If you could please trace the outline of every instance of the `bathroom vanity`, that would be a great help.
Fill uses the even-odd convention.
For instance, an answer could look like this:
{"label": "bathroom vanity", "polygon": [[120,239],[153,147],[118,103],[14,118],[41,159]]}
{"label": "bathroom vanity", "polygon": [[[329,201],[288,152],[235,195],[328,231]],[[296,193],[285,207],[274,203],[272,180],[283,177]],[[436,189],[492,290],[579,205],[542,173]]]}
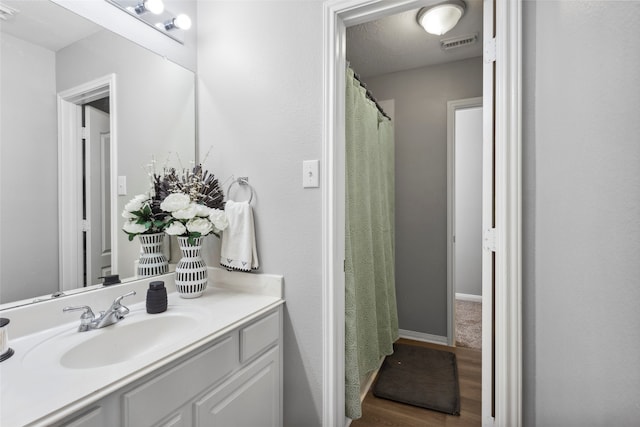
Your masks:
{"label": "bathroom vanity", "polygon": [[[3,427],[24,426],[247,426],[281,426],[282,419],[282,277],[231,272],[210,268],[210,283],[203,296],[195,299],[182,299],[174,291],[173,274],[166,275],[77,294],[41,303],[4,310],[2,316],[11,319],[10,347],[15,350],[15,355],[0,364],[0,423]],[[73,305],[89,305],[96,311],[105,309],[115,297],[136,290],[136,295],[123,301],[131,311],[124,319],[112,326],[78,333],[79,313],[62,313],[62,307]],[[168,311],[158,314],[147,314],[144,299],[150,280],[164,280],[169,293]]]}

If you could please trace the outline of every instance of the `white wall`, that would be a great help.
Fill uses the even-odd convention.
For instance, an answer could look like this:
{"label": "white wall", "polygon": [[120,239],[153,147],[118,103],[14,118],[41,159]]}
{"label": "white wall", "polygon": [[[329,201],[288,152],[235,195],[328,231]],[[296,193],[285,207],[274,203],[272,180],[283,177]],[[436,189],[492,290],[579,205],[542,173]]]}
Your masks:
{"label": "white wall", "polygon": [[395,135],[396,187],[395,191],[396,221],[396,281],[398,312],[400,329],[443,337],[447,336],[447,101],[482,96],[482,58],[472,58],[441,65],[419,68],[365,79],[368,87],[378,99],[394,99],[395,113],[394,127]]}
{"label": "white wall", "polygon": [[[248,177],[256,192],[253,203],[256,221],[258,252],[262,272],[283,274],[285,279],[284,358],[284,425],[310,427],[320,425],[322,380],[321,189],[302,189],[302,160],[321,158],[322,132],[322,1],[201,1],[198,6],[199,25],[198,40],[199,112],[200,152],[202,156],[213,147],[205,166],[223,180],[231,175]],[[215,254],[207,258],[208,265],[217,265]]]}
{"label": "white wall", "polygon": [[[118,213],[122,212],[126,203],[135,195],[149,191],[150,185],[144,166],[150,163],[154,156],[160,169],[170,153],[178,153],[183,165],[188,168],[195,157],[195,78],[192,72],[109,31],[104,30],[61,50],[57,53],[57,90],[62,91],[112,73],[116,73],[117,111],[117,128],[112,134],[117,133],[118,155],[117,175],[127,177],[127,196],[117,196]],[[113,219],[118,221],[118,273],[123,279],[134,275],[133,261],[139,257],[140,245],[137,239],[130,242],[127,235],[120,231],[125,220],[119,215]],[[178,166],[174,160],[170,165]]]}
{"label": "white wall", "polygon": [[455,138],[455,211],[454,215],[455,229],[455,276],[454,292],[471,295],[482,296],[482,107],[456,109],[455,114],[454,134]]}
{"label": "white wall", "polygon": [[525,405],[526,425],[601,426],[636,426],[640,417],[640,309],[640,105],[640,86],[637,79],[640,66],[640,2],[578,1],[545,1],[525,5],[524,23],[525,29],[525,151],[525,279],[524,287],[525,363]]}
{"label": "white wall", "polygon": [[[57,158],[57,130],[55,72],[55,54],[51,51],[3,33],[1,39],[0,60],[0,195],[2,202],[0,206],[0,303],[29,298],[38,295],[50,294],[58,290],[58,247],[57,162],[50,161]],[[32,120],[27,119],[27,112],[37,119],[38,126],[33,126]],[[38,264],[37,270],[32,267],[33,261]]]}

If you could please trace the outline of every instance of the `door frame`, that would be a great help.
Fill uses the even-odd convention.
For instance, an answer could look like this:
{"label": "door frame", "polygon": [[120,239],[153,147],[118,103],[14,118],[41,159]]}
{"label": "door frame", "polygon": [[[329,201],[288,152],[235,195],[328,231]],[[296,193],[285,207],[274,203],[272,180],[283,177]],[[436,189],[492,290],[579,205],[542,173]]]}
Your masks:
{"label": "door frame", "polygon": [[[81,211],[82,193],[82,154],[78,147],[82,139],[82,105],[101,98],[109,96],[111,145],[110,150],[110,170],[111,199],[116,201],[117,177],[117,147],[116,74],[111,74],[58,93],[58,196],[59,240],[59,291],[73,290],[83,285],[80,280],[83,272],[82,232],[83,228]],[[117,216],[117,203],[111,203],[111,228],[112,272],[117,273]]]}
{"label": "door frame", "polygon": [[[483,107],[483,97],[470,98],[448,101],[447,106],[447,344],[452,347],[455,343],[455,321],[456,317],[455,312],[456,291],[455,284],[455,235],[456,229],[455,225],[456,202],[455,204],[456,184],[455,154],[456,150],[455,123],[455,115],[456,111],[470,108]],[[479,241],[478,251],[482,250],[481,246]]]}
{"label": "door frame", "polygon": [[[485,384],[490,381],[486,374],[487,364],[483,362],[483,425],[508,426],[519,427],[522,419],[522,407],[521,224],[522,220],[521,205],[521,68],[522,0],[484,0],[495,3],[495,27],[497,36],[493,45],[485,39],[485,57],[495,52],[495,192],[496,205],[495,247],[496,251],[495,276],[495,399],[496,403],[494,415],[486,404]],[[322,215],[322,305],[323,339],[323,402],[322,413],[323,427],[348,425],[349,421],[344,414],[344,225],[345,165],[344,156],[344,99],[346,56],[346,27],[435,3],[431,0],[326,0],[323,5],[323,82]],[[483,326],[483,341],[491,333]]]}
{"label": "door frame", "polygon": [[[101,159],[110,159],[110,130],[106,133],[100,133],[99,140],[92,140],[92,122],[88,118],[90,110],[95,110],[97,114],[111,115],[87,104],[86,104],[82,106],[84,113],[84,129],[83,134],[85,142],[84,147],[85,193],[83,197],[85,201],[85,206],[92,206],[86,212],[92,216],[85,218],[89,226],[84,228],[85,234],[85,255],[83,261],[85,265],[85,287],[97,284],[96,278],[110,274],[104,272],[102,260],[105,254],[111,257],[110,248],[107,252],[105,247],[106,237],[110,235],[111,229],[111,220],[107,231],[104,222],[107,213],[103,207],[111,205],[104,202],[111,199],[111,191],[106,192],[104,186],[100,186],[99,195],[93,194],[93,188],[96,182],[101,183],[110,183],[110,174],[111,168],[109,163],[107,175],[104,166],[101,161],[99,179],[95,182],[96,174],[92,167],[92,157],[98,152]],[[94,242],[99,234],[101,245],[100,263],[101,267],[99,272],[94,271]],[[99,224],[95,222],[93,217],[96,213],[93,209],[93,204],[95,197],[99,197],[101,209],[101,220]],[[112,266],[109,262],[109,271]],[[108,215],[112,213],[109,208]],[[109,237],[109,248],[111,242]]]}

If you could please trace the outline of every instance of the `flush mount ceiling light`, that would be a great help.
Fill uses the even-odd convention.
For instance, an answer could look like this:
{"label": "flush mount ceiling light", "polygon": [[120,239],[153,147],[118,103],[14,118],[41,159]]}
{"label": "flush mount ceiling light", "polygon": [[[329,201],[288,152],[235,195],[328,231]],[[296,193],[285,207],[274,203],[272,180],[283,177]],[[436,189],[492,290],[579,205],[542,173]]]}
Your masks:
{"label": "flush mount ceiling light", "polygon": [[453,29],[464,14],[467,5],[461,0],[448,0],[448,1],[420,9],[417,18],[418,22],[424,29],[428,33],[436,35],[442,35]]}
{"label": "flush mount ceiling light", "polygon": [[162,0],[144,0],[135,7],[135,12],[139,15],[143,14],[147,12],[151,12],[153,14],[157,15],[161,14],[164,10],[164,4]]}

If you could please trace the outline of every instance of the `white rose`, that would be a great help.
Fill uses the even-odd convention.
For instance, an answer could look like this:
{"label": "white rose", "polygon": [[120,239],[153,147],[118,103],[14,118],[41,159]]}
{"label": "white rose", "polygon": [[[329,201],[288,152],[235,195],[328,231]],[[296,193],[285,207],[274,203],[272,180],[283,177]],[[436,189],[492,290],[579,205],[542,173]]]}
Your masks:
{"label": "white rose", "polygon": [[148,230],[144,224],[139,224],[134,221],[128,221],[124,223],[123,229],[124,231],[130,234],[138,234],[143,233]]}
{"label": "white rose", "polygon": [[197,232],[204,236],[210,233],[213,229],[213,225],[208,219],[204,218],[195,218],[188,222],[186,227],[189,232]]}
{"label": "white rose", "polygon": [[130,212],[125,209],[122,213],[122,217],[126,219],[133,219],[137,218],[137,216]]}
{"label": "white rose", "polygon": [[221,231],[227,228],[229,224],[226,214],[223,210],[217,209],[211,209],[211,212],[209,216],[209,220],[213,223],[214,227],[219,231]]}
{"label": "white rose", "polygon": [[165,198],[159,207],[164,211],[169,212],[173,212],[178,210],[185,209],[190,205],[190,198],[188,195],[181,193],[172,193]]}
{"label": "white rose", "polygon": [[185,227],[182,223],[178,221],[173,221],[165,230],[166,233],[170,235],[174,235],[178,236],[183,234],[187,231]]}
{"label": "white rose", "polygon": [[172,216],[177,219],[191,219],[195,217],[197,212],[196,204],[195,203],[191,203],[185,208],[177,210],[172,212]]}
{"label": "white rose", "polygon": [[139,211],[142,207],[144,203],[148,200],[148,196],[145,194],[141,194],[136,196],[132,199],[125,205],[124,210],[130,212]]}
{"label": "white rose", "polygon": [[201,217],[208,217],[211,211],[211,208],[201,204],[196,204],[196,216]]}

